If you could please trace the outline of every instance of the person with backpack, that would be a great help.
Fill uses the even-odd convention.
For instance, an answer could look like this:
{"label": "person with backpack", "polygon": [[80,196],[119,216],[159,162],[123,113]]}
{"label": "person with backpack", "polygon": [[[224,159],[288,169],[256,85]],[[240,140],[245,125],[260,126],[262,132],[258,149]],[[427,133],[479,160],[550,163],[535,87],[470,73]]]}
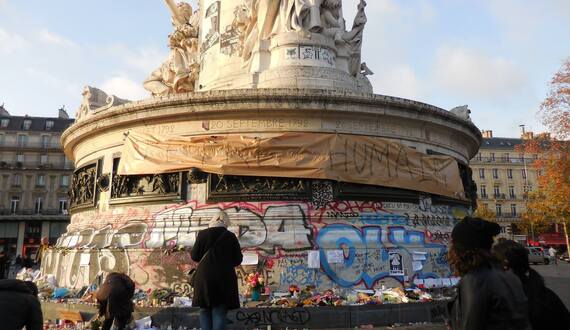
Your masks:
{"label": "person with backpack", "polygon": [[226,329],[226,317],[228,310],[240,308],[237,278],[234,268],[241,264],[243,257],[237,237],[231,232],[227,230],[229,223],[229,216],[221,210],[210,220],[208,228],[199,232],[191,252],[191,259],[199,263],[192,281],[194,289],[193,306],[200,307],[200,324],[202,330],[219,330]]}

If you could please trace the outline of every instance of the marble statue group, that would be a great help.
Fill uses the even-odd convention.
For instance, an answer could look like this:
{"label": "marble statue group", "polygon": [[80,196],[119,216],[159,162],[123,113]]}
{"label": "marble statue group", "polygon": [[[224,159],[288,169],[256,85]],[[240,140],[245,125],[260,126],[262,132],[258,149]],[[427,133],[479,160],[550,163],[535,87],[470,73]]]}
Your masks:
{"label": "marble statue group", "polygon": [[[239,34],[237,55],[242,58],[244,68],[249,63],[255,50],[259,48],[260,43],[282,34],[295,33],[299,39],[310,39],[314,35],[330,39],[337,48],[342,48],[348,55],[348,71],[354,78],[361,74],[361,54],[362,36],[367,19],[364,10],[367,2],[360,0],[358,11],[351,30],[347,32],[342,11],[342,0],[233,0],[229,5],[234,5],[233,13],[234,17],[231,26]],[[150,76],[144,83],[144,87],[154,96],[190,92],[194,91],[200,72],[202,51],[199,44],[201,10],[194,11],[190,4],[183,2],[176,3],[172,0],[164,0],[171,13],[174,30],[169,36],[168,43],[171,53],[161,66],[152,72]],[[222,6],[228,6],[228,4],[225,0]]]}

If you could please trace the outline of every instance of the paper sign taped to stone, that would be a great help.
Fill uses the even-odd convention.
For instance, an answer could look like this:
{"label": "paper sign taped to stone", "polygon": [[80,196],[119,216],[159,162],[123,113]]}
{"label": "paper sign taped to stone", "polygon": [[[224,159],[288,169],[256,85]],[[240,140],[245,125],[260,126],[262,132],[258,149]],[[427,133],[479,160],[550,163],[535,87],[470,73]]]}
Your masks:
{"label": "paper sign taped to stone", "polygon": [[390,276],[404,276],[403,259],[401,253],[389,251]]}
{"label": "paper sign taped to stone", "polygon": [[344,261],[344,255],[342,250],[328,250],[326,254],[327,256],[327,262],[330,264],[336,264],[343,263]]}
{"label": "paper sign taped to stone", "polygon": [[320,267],[320,251],[316,250],[317,251],[309,251],[308,254],[308,268],[317,269],[321,268]]}
{"label": "paper sign taped to stone", "polygon": [[241,265],[258,265],[259,259],[257,254],[255,253],[244,253]]}
{"label": "paper sign taped to stone", "polygon": [[414,272],[419,271],[423,269],[423,266],[421,261],[412,261],[412,268]]}

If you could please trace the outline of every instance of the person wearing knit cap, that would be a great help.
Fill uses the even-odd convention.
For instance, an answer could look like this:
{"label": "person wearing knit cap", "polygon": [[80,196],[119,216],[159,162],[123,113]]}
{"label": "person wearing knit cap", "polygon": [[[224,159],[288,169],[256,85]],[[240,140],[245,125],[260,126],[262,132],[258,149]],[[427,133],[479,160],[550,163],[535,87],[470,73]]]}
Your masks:
{"label": "person wearing knit cap", "polygon": [[240,308],[237,278],[234,268],[240,265],[243,257],[240,245],[235,235],[226,229],[230,224],[230,219],[227,213],[223,211],[217,211],[211,219],[207,228],[199,232],[191,252],[191,259],[199,263],[194,275],[193,284],[194,288],[193,307],[200,307],[200,324],[202,330],[219,329],[226,329],[226,317],[228,310]]}
{"label": "person wearing knit cap", "polygon": [[520,281],[515,275],[501,269],[491,253],[494,237],[500,233],[501,228],[498,224],[478,218],[467,217],[455,225],[452,231],[448,255],[448,259],[450,266],[456,275],[461,277],[457,290],[457,298],[449,304],[450,319],[448,325],[452,330],[489,330],[493,329],[510,330],[525,330],[529,328],[527,300]]}

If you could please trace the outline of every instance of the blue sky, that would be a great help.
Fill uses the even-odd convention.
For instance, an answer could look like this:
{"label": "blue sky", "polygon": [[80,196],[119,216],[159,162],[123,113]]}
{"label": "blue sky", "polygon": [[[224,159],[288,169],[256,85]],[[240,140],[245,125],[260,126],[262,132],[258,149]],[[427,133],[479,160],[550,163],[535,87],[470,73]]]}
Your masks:
{"label": "blue sky", "polygon": [[[367,10],[369,21],[365,33],[363,59],[375,73],[371,78],[376,93],[410,98],[447,109],[468,103],[474,121],[480,128],[493,130],[496,136],[518,136],[518,124],[526,124],[528,129],[543,130],[535,114],[548,89],[547,83],[564,59],[570,56],[570,0],[368,0]],[[161,0],[103,0],[93,1],[71,0],[0,0],[0,100],[13,115],[54,116],[63,103],[73,115],[81,100],[81,90],[84,85],[92,85],[121,97],[134,100],[149,97],[142,87],[142,81],[167,55],[166,38],[171,28],[169,14]],[[358,0],[343,0],[345,16],[351,23]]]}

